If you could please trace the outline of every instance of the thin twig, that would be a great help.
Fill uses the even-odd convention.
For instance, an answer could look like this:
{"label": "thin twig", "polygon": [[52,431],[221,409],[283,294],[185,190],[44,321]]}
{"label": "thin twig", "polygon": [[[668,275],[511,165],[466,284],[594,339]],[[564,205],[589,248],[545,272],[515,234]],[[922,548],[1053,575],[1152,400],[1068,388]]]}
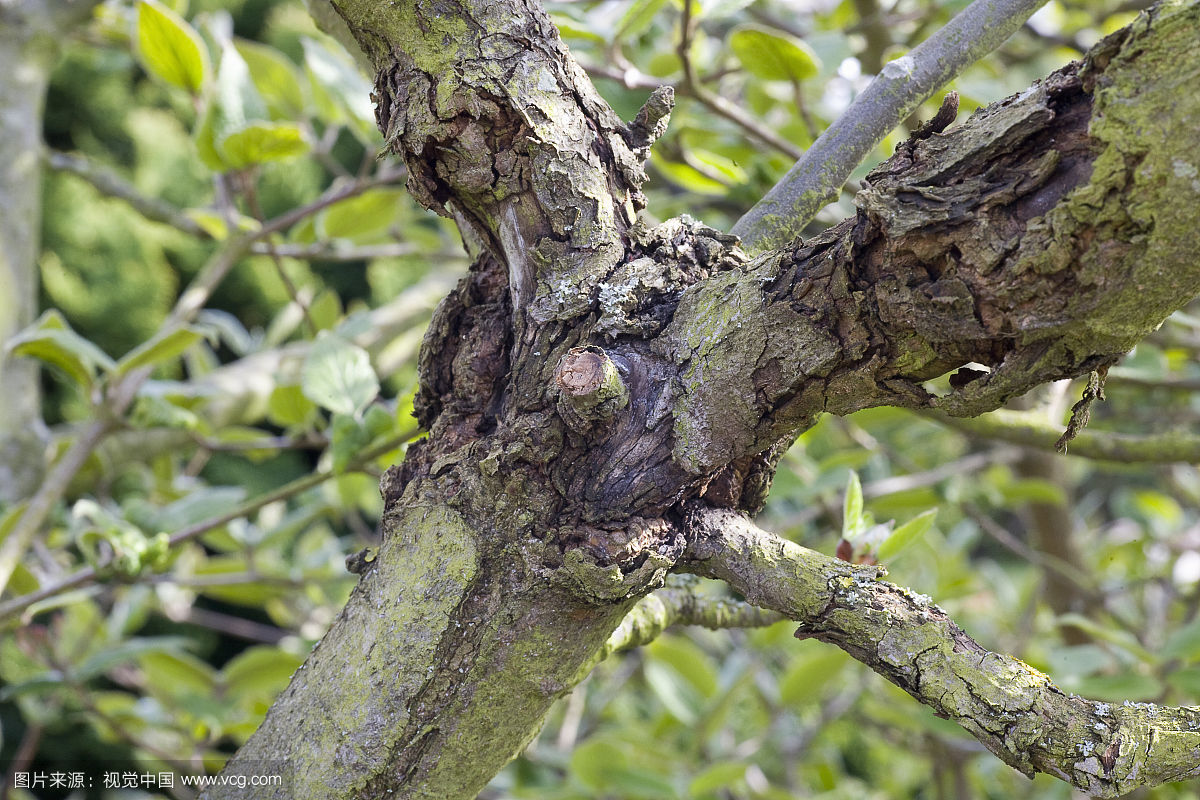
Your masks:
{"label": "thin twig", "polygon": [[[175,547],[236,519],[248,516],[266,505],[287,499],[318,485],[338,475],[331,468],[298,478],[279,488],[236,506],[227,512],[189,526],[173,534],[169,540],[169,547]],[[98,573],[96,567],[85,567],[57,583],[11,600],[0,606],[0,621],[19,613],[33,605],[63,593],[89,584],[96,580]],[[347,469],[353,470],[415,438],[417,431],[406,431],[362,453],[351,462]]]}
{"label": "thin twig", "polygon": [[888,63],[849,108],[828,128],[766,196],[736,223],[732,230],[750,250],[763,250],[783,245],[795,238],[822,207],[832,201],[850,174],[885,137],[931,95],[969,65],[1001,45],[1045,0],[976,0],[939,31],[903,57]]}
{"label": "thin twig", "polygon": [[[89,425],[43,482],[0,547],[0,592],[1,594],[47,516],[66,491],[71,481],[103,439],[120,426],[118,422],[135,400],[139,389],[152,372],[149,367],[129,372],[107,389],[108,407],[96,409],[104,416]],[[389,172],[368,180],[355,182],[327,192],[315,201],[270,220],[259,229],[224,240],[182,295],[160,329],[161,333],[168,333],[189,322],[202,309],[217,286],[253,244],[274,233],[288,228],[306,217],[342,200],[355,196],[375,186],[393,182],[399,173]]]}
{"label": "thin twig", "polygon": [[683,92],[715,113],[736,124],[753,137],[794,159],[803,157],[803,150],[775,133],[752,118],[734,104],[707,89],[698,77],[690,54],[695,25],[695,21],[691,13],[691,2],[684,2],[677,50],[684,72]]}
{"label": "thin twig", "polygon": [[103,194],[123,200],[147,219],[167,224],[191,235],[207,237],[207,232],[198,223],[176,207],[158,198],[145,195],[114,171],[96,163],[85,157],[48,149],[44,154],[46,164],[52,169],[72,174],[84,180]]}
{"label": "thin twig", "polygon": [[[1079,432],[1071,445],[1071,456],[1130,463],[1144,463],[1200,462],[1200,435],[1181,430],[1154,434],[1136,435],[1086,429]],[[924,411],[920,413],[935,421],[968,434],[1012,443],[1043,450],[1052,450],[1062,430],[1038,414],[1001,409],[973,418],[955,418],[936,412]]]}

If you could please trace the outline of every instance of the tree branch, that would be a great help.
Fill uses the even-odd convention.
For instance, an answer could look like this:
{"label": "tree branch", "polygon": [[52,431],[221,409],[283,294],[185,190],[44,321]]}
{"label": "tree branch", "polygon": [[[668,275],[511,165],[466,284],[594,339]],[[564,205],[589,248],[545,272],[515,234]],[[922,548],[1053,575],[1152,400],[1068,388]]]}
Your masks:
{"label": "tree branch", "polygon": [[[1154,434],[1125,434],[1086,428],[1078,432],[1070,444],[1068,455],[1128,463],[1200,463],[1200,436],[1183,430]],[[971,435],[1002,441],[1053,452],[1056,440],[1062,435],[1063,426],[1054,424],[1042,414],[1000,409],[975,418],[956,418],[934,412],[926,413],[928,418]]]}
{"label": "tree branch", "polygon": [[[676,576],[666,586],[643,598],[628,613],[597,655],[595,664],[615,653],[638,648],[655,640],[669,628],[678,625],[693,625],[713,629],[765,627],[785,619],[783,615],[736,600],[709,597],[697,591],[697,587]],[[587,666],[589,673],[594,664]]]}
{"label": "tree branch", "polygon": [[[735,459],[758,453],[807,426],[823,411],[843,415],[870,406],[934,407],[954,417],[982,414],[1044,382],[1086,373],[1112,363],[1200,290],[1200,263],[1182,247],[1195,225],[1194,207],[1177,199],[1195,194],[1191,172],[1174,164],[1199,147],[1200,98],[1178,95],[1178,80],[1200,78],[1200,5],[1169,6],[1098,46],[1086,63],[1065,68],[1021,95],[990,107],[946,135],[907,144],[869,176],[857,216],[788,251],[768,252],[738,269],[720,272],[686,290],[666,331],[679,372],[671,438],[672,459],[690,473],[703,476]],[[924,381],[953,372],[945,396],[930,395]]]}
{"label": "tree branch", "polygon": [[833,643],[944,717],[959,724],[1002,760],[1030,777],[1036,772],[1051,774],[1092,796],[1115,797],[1137,788],[1200,775],[1196,753],[1200,746],[1200,710],[1129,702],[1116,706],[1064,693],[1044,674],[1013,657],[983,649],[927,597],[878,579],[883,570],[851,566],[759,530],[743,516],[728,511],[696,509],[688,520],[689,549],[683,565],[693,573],[726,581],[755,605],[777,611],[802,624],[795,635]]}
{"label": "tree branch", "polygon": [[[173,533],[169,540],[169,547],[175,547],[236,519],[248,516],[266,505],[288,499],[341,474],[330,468],[305,475],[260,496],[244,502],[217,516],[197,522]],[[95,567],[86,567],[51,585],[43,587],[34,592],[14,598],[0,605],[0,622],[37,604],[77,588],[91,584],[100,576]],[[412,440],[418,431],[409,431],[394,437],[359,454],[347,465],[347,470],[352,470],[370,462]]]}
{"label": "tree branch", "polygon": [[90,184],[103,194],[123,200],[147,219],[164,223],[194,236],[207,237],[207,232],[198,223],[171,204],[159,198],[145,195],[114,171],[82,156],[48,149],[44,153],[45,162],[52,169],[73,174]]}
{"label": "tree branch", "polygon": [[888,63],[849,108],[823,133],[785,175],[732,229],[751,251],[783,246],[795,239],[820,208],[836,199],[839,189],[868,154],[907,116],[962,70],[1002,44],[1046,0],[976,0],[934,35],[901,58]]}

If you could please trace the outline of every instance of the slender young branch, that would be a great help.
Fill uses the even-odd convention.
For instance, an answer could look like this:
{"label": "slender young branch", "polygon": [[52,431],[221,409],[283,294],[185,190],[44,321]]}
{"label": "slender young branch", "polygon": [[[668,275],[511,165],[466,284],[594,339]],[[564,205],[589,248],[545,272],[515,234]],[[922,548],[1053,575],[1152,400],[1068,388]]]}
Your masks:
{"label": "slender young branch", "polygon": [[[338,475],[331,469],[324,469],[298,478],[274,490],[240,504],[224,513],[190,525],[172,534],[169,540],[169,547],[175,547],[234,520],[247,516],[272,503],[291,498]],[[86,567],[56,583],[19,597],[0,605],[0,622],[24,611],[35,604],[94,582],[100,575],[95,567]],[[412,440],[419,432],[414,430],[404,432],[362,453],[351,462],[347,469],[354,470]]]}
{"label": "slender young branch", "polygon": [[167,224],[189,234],[204,237],[208,235],[202,226],[173,205],[159,198],[146,195],[114,171],[83,156],[47,149],[44,153],[45,162],[51,169],[72,174],[84,180],[103,194],[123,200],[147,219]]}
{"label": "slender young branch", "polygon": [[597,663],[612,654],[644,646],[660,636],[670,627],[680,625],[696,625],[712,629],[765,627],[785,619],[781,614],[753,606],[746,602],[722,598],[707,597],[682,575],[668,580],[668,585],[643,598],[628,613],[610,637],[596,659]]}
{"label": "slender young branch", "polygon": [[[105,437],[119,426],[117,422],[136,399],[138,391],[150,374],[150,369],[133,370],[108,388],[105,416],[88,427],[41,485],[10,533],[0,547],[0,593],[7,585],[13,572],[49,513],[65,493],[71,481],[93,451]],[[189,322],[204,306],[215,289],[253,244],[341,200],[361,194],[369,188],[396,180],[397,173],[389,172],[375,178],[357,181],[327,192],[315,201],[272,219],[258,229],[224,241],[177,301],[161,330],[168,332]]]}
{"label": "slender young branch", "polygon": [[677,49],[684,73],[683,90],[691,97],[718,115],[736,124],[752,137],[794,159],[802,159],[804,151],[752,118],[736,105],[706,88],[698,77],[691,56],[692,41],[696,22],[691,13],[691,3],[684,3],[680,26],[680,38]]}
{"label": "slender young branch", "polygon": [[998,757],[1031,778],[1036,771],[1054,775],[1086,794],[1111,798],[1141,787],[1200,775],[1200,764],[1194,754],[1200,746],[1200,709],[1167,707],[1129,702],[1116,706],[1063,693],[1046,675],[1015,658],[983,648],[927,597],[878,579],[883,570],[855,567],[762,531],[741,515],[724,510],[692,509],[688,521],[689,551],[686,564],[693,573],[726,581],[752,604],[778,611],[800,623],[797,638],[816,638],[836,645],[944,717],[958,723]]}
{"label": "slender young branch", "polygon": [[938,32],[902,58],[889,62],[850,107],[821,135],[788,172],[732,229],[748,249],[757,251],[782,246],[795,239],[820,209],[833,200],[853,170],[896,126],[939,89],[968,66],[1001,45],[1045,0],[976,0]]}
{"label": "slender young branch", "polygon": [[[1132,463],[1200,463],[1200,436],[1186,431],[1136,435],[1084,429],[1071,441],[1069,455],[1093,459]],[[922,412],[926,417],[968,434],[1053,452],[1056,440],[1062,435],[1063,426],[1055,425],[1040,414],[1001,409],[975,418],[958,418],[935,412]]]}
{"label": "slender young branch", "polygon": [[97,445],[116,426],[112,419],[101,419],[89,425],[44,479],[40,487],[0,546],[0,593],[9,582],[17,566],[32,543],[42,523],[65,492],[71,480],[82,467]]}

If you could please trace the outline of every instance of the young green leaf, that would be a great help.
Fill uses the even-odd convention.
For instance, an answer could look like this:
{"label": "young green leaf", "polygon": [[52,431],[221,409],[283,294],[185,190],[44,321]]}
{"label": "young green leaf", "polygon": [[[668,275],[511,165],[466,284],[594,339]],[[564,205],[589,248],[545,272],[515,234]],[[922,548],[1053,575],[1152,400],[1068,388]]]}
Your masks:
{"label": "young green leaf", "polygon": [[42,314],[33,324],[9,340],[6,347],[10,355],[34,358],[59,369],[72,381],[86,390],[90,388],[97,370],[110,371],[115,367],[115,362],[97,346],[73,331],[61,313],[55,309],[50,309]]}
{"label": "young green leaf", "polygon": [[626,37],[636,36],[646,29],[652,22],[654,18],[666,3],[666,0],[633,0],[622,17],[617,29],[615,38],[619,40]]}
{"label": "young green leaf", "polygon": [[154,366],[178,357],[204,337],[202,332],[190,326],[184,326],[155,336],[127,353],[115,366],[114,372],[119,376],[141,367]]}
{"label": "young green leaf", "polygon": [[380,386],[365,350],[339,337],[322,332],[315,341],[305,361],[302,373],[303,394],[318,405],[337,414],[356,416],[378,395]]}
{"label": "young green leaf", "polygon": [[900,526],[886,539],[879,545],[877,553],[879,560],[884,561],[892,558],[909,545],[923,537],[930,528],[936,516],[937,510],[932,509],[922,513]]}
{"label": "young green leaf", "polygon": [[864,527],[862,519],[863,503],[862,491],[860,479],[855,471],[851,470],[848,477],[844,500],[842,538],[852,543]]}
{"label": "young green leaf", "polygon": [[239,39],[233,44],[246,63],[255,86],[266,103],[273,119],[298,119],[304,114],[305,102],[299,81],[297,67],[281,52],[272,47],[253,41]]}
{"label": "young green leaf", "polygon": [[729,36],[729,46],[743,66],[754,76],[767,80],[784,80],[797,81],[815,77],[820,71],[820,60],[808,45],[797,39],[783,36],[759,26],[747,25],[735,29]]}
{"label": "young green leaf", "polygon": [[337,202],[317,217],[316,226],[318,233],[325,238],[335,238],[361,240],[371,236],[384,234],[398,220],[406,193],[398,189],[379,188],[366,191],[361,195]]}
{"label": "young green leaf", "polygon": [[154,0],[142,0],[138,5],[136,28],[137,53],[142,64],[149,73],[168,84],[184,89],[194,95],[198,95],[208,79],[211,69],[207,52],[201,39],[195,30],[174,12]]}
{"label": "young green leaf", "polygon": [[242,168],[255,164],[286,159],[307,153],[308,144],[299,125],[288,122],[255,122],[247,124],[242,130],[231,133],[217,144],[227,163],[236,168]]}

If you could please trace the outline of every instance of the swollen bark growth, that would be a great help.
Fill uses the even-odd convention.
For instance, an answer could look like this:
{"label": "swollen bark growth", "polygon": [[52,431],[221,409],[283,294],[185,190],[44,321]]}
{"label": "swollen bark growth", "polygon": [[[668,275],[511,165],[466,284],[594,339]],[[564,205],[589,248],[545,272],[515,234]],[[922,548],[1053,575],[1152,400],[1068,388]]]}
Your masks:
{"label": "swollen bark growth", "polygon": [[[1175,198],[1197,190],[1171,161],[1196,150],[1200,99],[1178,97],[1179,70],[1200,77],[1197,6],[1176,7],[1099,46],[1088,63],[1063,70],[1029,91],[980,113],[954,131],[909,144],[869,176],[856,217],[813,239],[749,259],[732,237],[683,217],[649,229],[637,221],[646,146],[662,125],[671,97],[658,93],[632,127],[624,127],[577,69],[542,10],[526,2],[396,3],[343,0],[336,6],[376,66],[379,128],[408,165],[412,193],[433,210],[453,217],[478,252],[471,272],[436,312],[422,351],[416,414],[431,434],[383,478],[385,543],[346,608],[230,768],[259,759],[287,759],[299,783],[295,796],[468,798],[532,738],[551,704],[581,680],[624,613],[675,569],[725,562],[711,553],[683,557],[690,543],[716,540],[694,523],[711,507],[757,511],[783,448],[819,415],[887,404],[977,415],[1044,381],[1080,374],[1112,362],[1200,287],[1200,266],[1181,242],[1196,213]],[[855,655],[877,651],[855,636],[878,636],[806,607],[799,618]],[[1096,779],[1060,769],[1065,778],[1096,793],[1127,785],[1136,763],[1115,757]],[[970,362],[987,367],[961,372],[946,397],[931,396],[923,382]],[[747,595],[771,576],[722,572]],[[1050,757],[1007,759],[1023,769],[1046,769]],[[770,569],[769,560],[743,563],[746,570]],[[247,796],[225,788],[210,797]],[[853,617],[854,599],[838,599]]]}

